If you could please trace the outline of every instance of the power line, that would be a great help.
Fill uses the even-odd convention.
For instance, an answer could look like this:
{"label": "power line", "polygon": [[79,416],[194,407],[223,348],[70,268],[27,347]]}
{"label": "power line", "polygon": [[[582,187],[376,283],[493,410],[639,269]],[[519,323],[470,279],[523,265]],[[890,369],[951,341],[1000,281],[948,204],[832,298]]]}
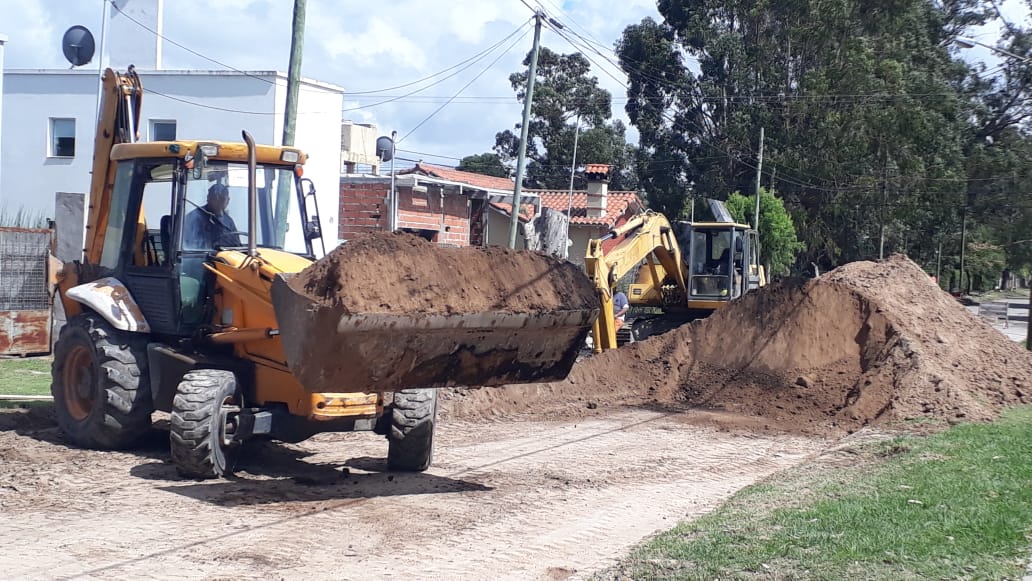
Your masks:
{"label": "power line", "polygon": [[[393,102],[415,95],[441,83],[463,72],[484,58],[489,54],[522,30],[524,30],[524,37],[530,19],[529,19],[514,30],[506,37],[491,47],[489,50],[482,53],[474,60],[470,62],[460,69],[451,74],[423,87],[414,90],[406,94],[376,102],[371,104],[341,109],[344,112],[366,109]],[[509,49],[502,53],[502,55],[507,53]]]}
{"label": "power line", "polygon": [[[445,69],[418,80],[382,89],[365,91],[350,91],[346,94],[350,96],[363,95],[369,95],[403,88],[424,82],[459,67],[476,59],[478,60],[495,49],[523,27],[525,22],[511,34],[485,50],[465,60]],[[387,97],[391,95],[382,95],[379,97]]]}
{"label": "power line", "polygon": [[205,55],[186,46],[167,37],[131,16],[120,8],[114,0],[107,0],[117,12],[140,27],[150,32],[159,38],[190,53],[222,67],[228,69],[238,72],[246,76],[271,84],[276,84],[275,82],[260,76],[254,75],[246,71],[237,68]]}
{"label": "power line", "polygon": [[501,53],[486,67],[472,79],[457,91],[455,95],[435,110],[429,115],[421,121],[400,139],[399,138],[398,143],[403,141],[433,117],[451,102],[454,98],[459,96],[462,92],[489,70],[504,56],[510,52],[526,35],[530,31],[528,29],[508,47],[505,51]]}

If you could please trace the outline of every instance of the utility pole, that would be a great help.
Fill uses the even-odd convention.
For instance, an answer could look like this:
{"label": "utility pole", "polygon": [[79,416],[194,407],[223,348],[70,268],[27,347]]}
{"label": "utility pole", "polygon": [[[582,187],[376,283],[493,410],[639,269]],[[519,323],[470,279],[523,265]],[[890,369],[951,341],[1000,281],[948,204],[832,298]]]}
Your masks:
{"label": "utility pole", "polygon": [[754,230],[759,231],[760,204],[761,188],[761,178],[763,159],[764,135],[764,128],[760,127],[760,133],[758,159],[756,178],[756,199],[754,219]]}
{"label": "utility pole", "polygon": [[[294,146],[298,94],[303,51],[306,7],[306,0],[294,0],[293,23],[288,73],[287,91],[282,139],[282,146]],[[291,194],[291,176],[280,171],[275,217],[276,227],[276,240],[279,245],[284,245],[287,223],[287,213],[289,209]]]}
{"label": "utility pole", "polygon": [[538,11],[535,15],[535,29],[531,59],[528,75],[527,88],[524,106],[521,129],[521,136],[518,155],[516,179],[514,189],[509,235],[508,247],[513,250],[516,245],[516,238],[521,204],[520,200],[525,166],[526,148],[537,65],[543,14]]}
{"label": "utility pole", "polygon": [[966,223],[967,211],[968,209],[966,199],[965,201],[965,205],[962,210],[962,234],[960,254],[960,270],[959,289],[961,293],[965,292],[965,268],[966,246]]}
{"label": "utility pole", "polygon": [[570,242],[569,237],[570,225],[572,218],[572,204],[577,152],[579,135],[580,115],[578,112],[576,124],[573,152],[573,159],[571,163],[570,181],[568,202],[566,228],[566,241],[563,253],[563,258],[568,259],[569,255]]}

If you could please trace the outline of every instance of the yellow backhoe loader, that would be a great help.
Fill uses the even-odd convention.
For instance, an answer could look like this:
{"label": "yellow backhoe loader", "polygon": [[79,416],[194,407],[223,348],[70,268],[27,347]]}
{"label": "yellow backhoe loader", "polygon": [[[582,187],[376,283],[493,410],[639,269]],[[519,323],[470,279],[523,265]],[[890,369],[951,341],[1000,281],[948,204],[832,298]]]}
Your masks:
{"label": "yellow backhoe loader", "polygon": [[[421,472],[431,464],[438,387],[449,385],[486,385],[553,380],[567,376],[598,310],[540,313],[483,312],[452,315],[349,313],[332,320],[314,318],[312,300],[291,290],[285,280],[316,263],[313,243],[321,238],[314,185],[302,174],[307,155],[296,148],[256,145],[245,130],[243,143],[191,140],[136,142],[144,87],[131,66],[127,73],[104,72],[101,114],[97,128],[83,258],[64,264],[57,286],[67,319],[55,347],[51,387],[59,426],[76,445],[105,449],[130,447],[151,425],[153,411],[170,412],[170,447],[173,461],[181,475],[197,478],[218,477],[231,472],[242,443],[256,437],[298,442],[320,432],[370,430],[388,437],[388,468]],[[302,232],[291,239],[282,232],[291,207]],[[228,216],[248,216],[239,226]]]}
{"label": "yellow backhoe loader", "polygon": [[[758,259],[759,245],[757,232],[747,225],[733,222],[671,222],[662,214],[648,211],[634,217],[600,238],[589,240],[584,267],[596,288],[600,301],[601,311],[593,327],[593,348],[596,353],[666,331],[692,320],[705,317],[748,292],[766,284],[765,272]],[[637,272],[627,291],[628,303],[637,316],[629,318],[618,331],[614,319],[613,297],[619,283],[626,275]],[[606,241],[616,241],[612,248],[606,249]]]}

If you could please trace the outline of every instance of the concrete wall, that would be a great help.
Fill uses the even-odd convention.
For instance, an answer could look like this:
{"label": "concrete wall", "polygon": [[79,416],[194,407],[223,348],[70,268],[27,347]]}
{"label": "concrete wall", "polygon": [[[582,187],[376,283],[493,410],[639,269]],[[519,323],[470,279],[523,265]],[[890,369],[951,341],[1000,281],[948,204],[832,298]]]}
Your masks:
{"label": "concrete wall", "polygon": [[[509,239],[510,216],[489,208],[487,211],[487,234],[485,238],[487,246],[498,246],[507,247]],[[516,238],[516,249],[525,249],[525,240],[521,221],[521,225],[518,228]]]}
{"label": "concrete wall", "polygon": [[[98,80],[95,71],[10,71],[5,72],[5,105],[2,112],[2,138],[6,146],[0,165],[0,202],[13,210],[21,208],[53,218],[55,192],[88,192],[96,118]],[[241,131],[247,129],[258,143],[281,144],[283,106],[287,89],[284,75],[274,72],[256,72],[248,76],[233,72],[141,71],[144,93],[140,132],[141,140],[150,140],[152,120],[177,122],[177,138],[242,141]],[[310,155],[304,174],[315,182],[328,251],[334,246],[337,221],[342,90],[329,85],[305,82],[300,89],[295,145]],[[76,122],[76,147],[73,159],[48,157],[49,118],[74,118]],[[292,211],[287,238],[300,240],[301,232],[299,215]]]}

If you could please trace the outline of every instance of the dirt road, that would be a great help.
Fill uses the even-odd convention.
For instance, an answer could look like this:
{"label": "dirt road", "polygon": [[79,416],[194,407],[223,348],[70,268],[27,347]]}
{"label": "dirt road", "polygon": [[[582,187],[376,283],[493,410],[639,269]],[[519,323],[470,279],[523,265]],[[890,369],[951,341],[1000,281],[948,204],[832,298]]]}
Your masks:
{"label": "dirt road", "polygon": [[738,489],[818,452],[827,442],[806,437],[720,431],[703,412],[667,412],[618,407],[588,419],[477,421],[448,419],[439,426],[435,465],[425,474],[385,474],[385,441],[371,434],[324,434],[298,445],[261,444],[261,463],[252,451],[236,480],[195,482],[178,479],[167,452],[166,435],[157,431],[147,446],[132,453],[105,453],[65,447],[55,425],[40,415],[0,410],[0,547],[0,570],[5,578],[120,578],[457,579],[579,579],[611,563],[642,538],[714,507]]}

